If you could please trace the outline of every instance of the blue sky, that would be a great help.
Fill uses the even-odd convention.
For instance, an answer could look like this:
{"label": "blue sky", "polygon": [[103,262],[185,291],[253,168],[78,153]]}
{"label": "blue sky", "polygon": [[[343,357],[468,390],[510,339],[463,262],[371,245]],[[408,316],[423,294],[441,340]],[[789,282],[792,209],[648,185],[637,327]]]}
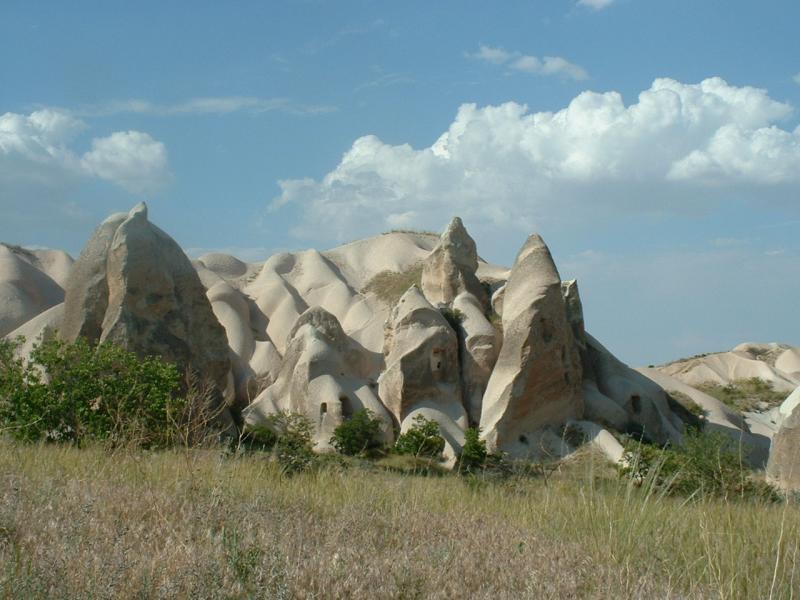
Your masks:
{"label": "blue sky", "polygon": [[623,359],[637,365],[733,346],[742,341],[781,341],[800,345],[800,240],[800,48],[796,33],[798,2],[587,0],[488,3],[484,2],[200,2],[6,2],[0,9],[0,241],[63,248],[76,255],[98,221],[145,198],[153,219],[195,256],[206,250],[226,250],[252,261],[280,249],[323,248],[399,226],[440,230],[453,214],[461,215],[488,260],[510,264],[528,232],[539,231],[550,245],[563,277],[578,277],[589,330]]}

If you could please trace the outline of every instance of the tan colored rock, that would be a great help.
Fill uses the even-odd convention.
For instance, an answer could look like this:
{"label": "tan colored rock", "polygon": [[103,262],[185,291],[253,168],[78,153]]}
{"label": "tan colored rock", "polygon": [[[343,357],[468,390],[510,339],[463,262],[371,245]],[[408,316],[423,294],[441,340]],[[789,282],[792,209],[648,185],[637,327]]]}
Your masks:
{"label": "tan colored rock", "polygon": [[225,331],[215,317],[203,286],[191,263],[176,242],[147,219],[147,206],[142,203],[133,208],[127,215],[113,215],[99,226],[75,263],[67,290],[61,334],[68,342],[82,336],[93,342],[112,342],[142,355],[158,355],[182,368],[189,369],[224,394],[230,384],[230,364]]}
{"label": "tan colored rock", "polygon": [[[775,390],[789,393],[800,384],[800,376],[778,369],[778,361],[785,352],[793,348],[777,344],[764,344],[744,343],[737,346],[732,351],[707,354],[673,362],[658,368],[663,372],[690,385],[695,386],[709,382],[724,385],[743,379],[758,378],[771,384]],[[790,368],[792,362],[791,353],[779,363],[785,368]]]}
{"label": "tan colored rock", "polygon": [[772,440],[766,472],[768,480],[779,488],[789,491],[800,491],[800,386],[781,405],[781,419],[779,427]]}
{"label": "tan colored rock", "polygon": [[434,305],[450,305],[459,293],[470,292],[485,310],[488,306],[488,298],[485,290],[475,274],[478,268],[478,257],[475,242],[468,234],[459,217],[454,217],[441,237],[439,242],[424,262],[421,281],[423,294]]}
{"label": "tan colored rock", "polygon": [[502,344],[502,336],[484,315],[483,308],[475,297],[467,292],[463,292],[454,299],[453,309],[460,313],[461,321],[458,328],[461,380],[465,406],[471,423],[477,425],[480,421],[483,397]]}
{"label": "tan colored rock", "polygon": [[24,342],[17,350],[17,356],[23,359],[27,359],[36,344],[42,341],[48,341],[54,338],[57,334],[63,320],[64,304],[60,303],[48,309],[26,322],[21,326],[7,335],[7,338],[13,340],[19,337],[24,338]]}
{"label": "tan colored rock", "polygon": [[539,235],[531,235],[518,254],[507,283],[503,303],[503,336],[502,347],[483,399],[481,426],[489,449],[504,451],[515,457],[529,456],[538,452],[534,438],[546,427],[563,423],[569,419],[581,417],[583,413],[582,372],[579,348],[572,333],[561,289],[561,280],[548,248]]}
{"label": "tan colored rock", "polygon": [[[660,444],[671,442],[681,442],[683,438],[683,424],[679,417],[671,410],[666,393],[658,384],[622,363],[594,338],[587,333],[587,349],[585,355],[585,387],[597,389],[597,394],[586,394],[586,419],[611,425],[620,430],[637,430],[650,440]],[[613,405],[622,411],[610,410]],[[625,423],[620,425],[624,413]]]}
{"label": "tan colored rock", "polygon": [[369,353],[346,335],[336,317],[319,307],[313,307],[304,312],[297,320],[286,343],[287,348],[280,371],[275,382],[264,390],[243,412],[246,425],[252,427],[265,425],[270,415],[283,411],[305,415],[313,423],[315,448],[322,451],[330,448],[330,439],[336,427],[356,411],[364,407],[373,412],[383,423],[382,435],[385,442],[390,442],[393,438],[391,417],[381,404],[374,392],[374,384],[367,377],[372,367]]}
{"label": "tan colored rock", "polygon": [[503,302],[506,288],[506,284],[504,283],[497,288],[494,292],[491,297],[491,306],[494,313],[501,317],[503,313]]}
{"label": "tan colored rock", "polygon": [[[462,403],[458,353],[458,341],[455,333],[441,313],[431,305],[416,286],[412,286],[401,298],[392,311],[386,325],[384,352],[386,367],[379,379],[379,397],[399,425],[403,424],[414,411],[427,408],[426,416],[437,421],[442,429],[451,429],[454,423],[462,432],[468,425],[467,413]],[[459,449],[452,447],[452,439],[445,438],[448,443],[445,454],[452,457]]]}
{"label": "tan colored rock", "polygon": [[64,291],[56,281],[37,266],[41,266],[33,252],[17,247],[0,244],[0,337],[4,336],[44,311],[64,301]]}
{"label": "tan colored rock", "polygon": [[573,332],[573,336],[581,351],[585,350],[586,344],[586,336],[582,305],[577,282],[575,279],[562,282],[562,294],[565,303],[567,315],[567,319]]}

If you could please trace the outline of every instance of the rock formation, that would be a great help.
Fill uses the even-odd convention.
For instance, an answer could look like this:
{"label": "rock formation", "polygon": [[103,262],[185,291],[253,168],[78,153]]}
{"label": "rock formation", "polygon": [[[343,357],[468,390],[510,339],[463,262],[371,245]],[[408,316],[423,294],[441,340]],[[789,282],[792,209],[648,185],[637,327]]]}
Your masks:
{"label": "rock formation", "polygon": [[62,302],[64,298],[64,291],[59,284],[44,271],[35,253],[18,247],[0,244],[0,337],[4,336],[44,311]]}
{"label": "rock formation", "polygon": [[460,218],[454,217],[442,235],[438,244],[424,261],[421,281],[423,294],[434,305],[450,305],[461,292],[470,292],[485,310],[488,305],[488,297],[486,291],[476,276],[478,265],[478,257],[475,242],[466,231]]}
{"label": "rock formation", "polygon": [[539,235],[530,235],[517,256],[504,292],[502,324],[503,328],[502,347],[483,399],[481,424],[488,447],[492,450],[501,450],[518,457],[531,456],[538,453],[533,435],[549,425],[559,424],[571,418],[579,418],[583,415],[582,372],[579,349],[573,335],[561,289],[561,280],[548,248]]}
{"label": "rock formation", "polygon": [[767,477],[770,482],[784,490],[800,492],[800,386],[780,405],[780,420],[778,430],[773,437],[767,467]]}
{"label": "rock formation", "polygon": [[788,345],[743,343],[726,352],[711,353],[673,362],[660,367],[659,370],[690,385],[698,385],[706,383],[725,385],[737,380],[757,378],[769,383],[778,391],[789,393],[800,384],[800,374],[794,372],[795,368],[800,370],[800,351]]}
{"label": "rock formation", "polygon": [[461,379],[465,407],[471,424],[477,425],[480,421],[483,397],[502,344],[502,335],[487,319],[479,302],[473,295],[467,292],[461,292],[453,302],[453,308],[460,319],[458,330]]}
{"label": "rock formation", "polygon": [[[475,243],[456,216],[441,236],[396,231],[328,250],[278,253],[262,263],[247,263],[225,254],[209,253],[191,263],[169,236],[148,222],[146,207],[140,204],[129,213],[112,215],[98,227],[76,263],[59,251],[30,251],[0,245],[0,333],[24,334],[28,340],[21,352],[28,353],[36,336],[57,330],[68,340],[114,341],[140,354],[158,354],[207,378],[231,402],[253,427],[278,410],[304,413],[314,422],[316,447],[326,449],[335,427],[361,406],[370,409],[383,420],[385,441],[409,427],[418,413],[439,422],[451,465],[459,452],[467,425],[480,425],[490,449],[508,452],[512,457],[559,456],[573,449],[562,436],[566,423],[579,421],[591,439],[609,439],[596,424],[620,431],[637,431],[656,442],[680,441],[683,427],[674,401],[657,382],[684,386],[662,372],[649,378],[621,363],[585,331],[581,300],[576,281],[562,282],[545,243],[536,234],[527,239],[511,270],[479,260]],[[722,376],[768,372],[785,387],[800,378],[800,351],[780,345],[749,345],[735,348],[727,360],[671,367],[681,379],[710,371]],[[766,459],[766,437],[749,432],[746,424],[701,393],[708,424],[752,441]],[[396,288],[407,286],[421,268],[421,288],[413,286],[396,301]]]}
{"label": "rock formation", "polygon": [[595,339],[587,334],[587,346],[585,362],[584,396],[587,419],[609,425],[618,430],[641,434],[647,439],[657,443],[680,442],[683,438],[683,423],[670,407],[667,395],[659,385],[621,362]]}
{"label": "rock formation", "polygon": [[468,425],[467,414],[462,403],[459,366],[458,345],[456,334],[442,314],[429,303],[417,287],[413,285],[401,298],[392,311],[386,324],[384,348],[385,368],[379,379],[379,397],[401,428],[407,427],[406,420],[413,419],[419,410],[425,409],[424,415],[439,422],[447,445],[446,451],[451,457],[460,450],[463,439],[463,431]]}
{"label": "rock formation", "polygon": [[76,262],[67,288],[61,334],[68,342],[82,336],[93,342],[113,342],[141,355],[158,355],[184,368],[190,369],[221,392],[229,387],[230,367],[226,334],[214,314],[198,275],[189,260],[175,241],[147,220],[147,207],[140,203],[127,214],[113,215],[99,226]]}
{"label": "rock formation", "polygon": [[265,425],[270,415],[283,411],[305,415],[314,424],[314,443],[318,450],[329,449],[331,437],[335,428],[356,411],[362,408],[370,409],[383,423],[383,439],[388,442],[392,440],[392,419],[375,395],[373,383],[367,377],[371,367],[368,353],[344,333],[336,317],[319,307],[307,309],[297,320],[286,342],[287,349],[276,381],[264,390],[243,413],[246,426],[253,427]]}

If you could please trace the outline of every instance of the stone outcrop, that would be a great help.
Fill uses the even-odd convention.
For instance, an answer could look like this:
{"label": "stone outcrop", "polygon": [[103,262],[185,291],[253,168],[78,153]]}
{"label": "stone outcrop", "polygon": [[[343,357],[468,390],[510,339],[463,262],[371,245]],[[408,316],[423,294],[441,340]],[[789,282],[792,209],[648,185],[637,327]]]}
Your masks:
{"label": "stone outcrop", "polygon": [[579,348],[574,338],[561,289],[561,280],[548,248],[539,235],[531,235],[518,254],[505,289],[502,309],[503,341],[499,356],[490,378],[483,400],[481,424],[489,449],[505,451],[516,457],[537,455],[535,443],[539,431],[548,426],[560,424],[571,418],[579,418],[583,415],[582,372]]}
{"label": "stone outcrop", "polygon": [[779,411],[780,419],[777,432],[773,435],[766,472],[768,480],[775,485],[783,490],[800,492],[800,386],[781,404]]}
{"label": "stone outcrop", "polygon": [[461,292],[453,302],[453,307],[461,319],[458,327],[461,380],[464,402],[471,424],[477,425],[480,421],[483,397],[502,344],[502,337],[498,330],[488,321],[478,300],[469,292]]}
{"label": "stone outcrop", "polygon": [[190,370],[222,393],[230,392],[230,364],[225,331],[215,317],[203,286],[192,264],[174,240],[148,221],[146,206],[142,202],[126,214],[113,215],[99,226],[74,265],[66,293],[64,315],[60,333],[69,342],[81,336],[92,342],[112,342],[140,355],[158,355],[182,368]]}
{"label": "stone outcrop", "polygon": [[584,363],[584,391],[586,419],[609,425],[618,430],[641,434],[647,439],[660,444],[682,441],[684,427],[680,418],[671,410],[668,397],[664,390],[655,382],[629,367],[615,357],[588,333]]}
{"label": "stone outcrop", "polygon": [[[445,455],[452,457],[459,452],[463,441],[463,431],[468,425],[467,414],[462,403],[457,336],[441,312],[432,306],[416,286],[412,286],[400,299],[390,314],[385,330],[384,355],[386,366],[379,379],[379,397],[401,427],[421,409],[425,409],[425,416],[439,422],[446,445]],[[459,438],[451,432],[462,432]]]}
{"label": "stone outcrop", "polygon": [[330,440],[335,428],[356,411],[365,407],[383,421],[383,442],[392,441],[392,419],[375,395],[373,383],[366,377],[371,368],[371,359],[366,351],[346,335],[336,317],[319,307],[313,307],[304,312],[297,320],[288,337],[282,365],[275,382],[264,390],[243,412],[245,423],[249,428],[267,425],[269,416],[281,411],[306,415],[314,426],[314,439],[316,450],[330,449]]}
{"label": "stone outcrop", "polygon": [[4,336],[46,310],[62,302],[64,298],[64,291],[56,281],[40,268],[33,252],[17,247],[0,244],[0,337]]}
{"label": "stone outcrop", "polygon": [[441,237],[438,244],[424,261],[421,281],[423,294],[434,305],[450,305],[461,292],[469,292],[476,298],[484,309],[488,307],[489,300],[486,291],[476,276],[478,265],[478,256],[475,242],[466,231],[460,218],[454,217]]}

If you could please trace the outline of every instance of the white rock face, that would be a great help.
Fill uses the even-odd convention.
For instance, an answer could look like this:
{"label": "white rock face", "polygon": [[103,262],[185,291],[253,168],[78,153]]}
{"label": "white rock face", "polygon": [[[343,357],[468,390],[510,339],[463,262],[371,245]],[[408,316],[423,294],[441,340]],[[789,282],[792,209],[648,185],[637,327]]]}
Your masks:
{"label": "white rock face", "polygon": [[379,379],[379,396],[398,424],[403,425],[415,411],[426,409],[425,416],[438,422],[443,431],[461,430],[462,434],[459,438],[453,433],[445,437],[446,443],[445,456],[451,456],[460,450],[464,430],[468,424],[467,413],[462,403],[457,336],[441,313],[429,303],[418,288],[414,285],[403,295],[394,308],[386,324],[386,334],[384,346],[385,369]]}
{"label": "white rock face", "polygon": [[680,443],[683,438],[683,423],[670,408],[668,399],[663,389],[656,383],[621,362],[596,340],[587,333],[587,347],[584,362],[585,388],[592,391],[585,395],[586,419],[601,423],[608,423],[619,430],[636,429],[652,441],[661,444],[672,442]]}
{"label": "white rock face", "polygon": [[582,371],[579,348],[573,335],[561,289],[561,281],[547,246],[538,235],[531,235],[517,256],[504,292],[502,324],[503,328],[502,347],[483,399],[481,426],[489,449],[507,452],[514,457],[532,456],[539,452],[534,440],[538,431],[548,426],[561,424],[570,419],[580,418],[583,414]]}
{"label": "white rock face", "polygon": [[[34,252],[0,244],[0,337],[4,336],[44,311],[64,301],[64,290],[46,271],[41,269],[42,265]],[[55,275],[59,275],[55,269],[50,272]]]}
{"label": "white rock face", "polygon": [[467,292],[463,292],[454,299],[453,308],[461,313],[462,319],[458,329],[461,377],[464,402],[471,423],[476,424],[480,422],[483,397],[502,344],[502,335],[485,317],[483,308],[475,297]]}
{"label": "white rock face", "polygon": [[191,370],[210,383],[222,394],[230,391],[230,364],[225,331],[215,317],[200,280],[191,263],[175,241],[148,221],[146,205],[140,203],[127,214],[113,215],[99,226],[74,265],[66,293],[61,335],[70,342],[81,335],[92,342],[113,342],[141,355],[159,355],[183,368]]}
{"label": "white rock face", "polygon": [[780,410],[781,418],[778,430],[772,440],[767,468],[767,477],[770,482],[784,490],[791,491],[800,491],[800,386],[782,403]]}
{"label": "white rock face", "polygon": [[678,361],[659,367],[661,371],[686,383],[695,386],[708,382],[726,385],[736,380],[754,378],[758,378],[771,383],[776,390],[788,393],[800,384],[800,377],[792,370],[799,368],[800,350],[786,345],[744,343],[727,352],[714,353]]}
{"label": "white rock face", "polygon": [[252,427],[266,424],[268,417],[279,411],[302,414],[309,418],[314,426],[314,439],[316,450],[330,449],[330,440],[335,428],[356,411],[362,408],[370,409],[383,423],[383,441],[392,442],[392,419],[375,394],[375,383],[368,378],[371,367],[368,353],[344,333],[336,317],[317,306],[304,312],[296,322],[286,343],[287,349],[275,382],[264,390],[243,412],[245,424]]}
{"label": "white rock face", "polygon": [[478,267],[478,257],[475,242],[466,231],[460,218],[454,217],[442,235],[439,242],[424,262],[421,281],[423,294],[434,305],[450,305],[460,293],[465,292],[472,294],[484,309],[488,306],[489,299],[476,274]]}
{"label": "white rock face", "polygon": [[15,330],[10,333],[7,337],[13,340],[19,337],[24,338],[24,342],[16,351],[18,357],[24,360],[28,358],[35,345],[40,341],[47,341],[53,339],[57,334],[63,320],[64,308],[64,304],[60,303],[48,309],[31,319]]}

